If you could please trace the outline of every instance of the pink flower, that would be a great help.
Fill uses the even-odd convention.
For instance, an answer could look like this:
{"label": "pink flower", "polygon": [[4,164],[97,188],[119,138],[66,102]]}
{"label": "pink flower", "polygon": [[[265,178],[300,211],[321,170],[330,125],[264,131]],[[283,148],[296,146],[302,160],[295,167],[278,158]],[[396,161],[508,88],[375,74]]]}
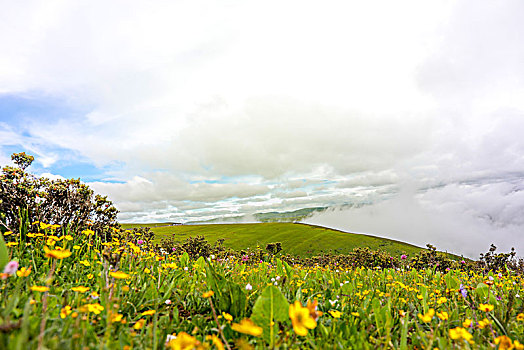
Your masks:
{"label": "pink flower", "polygon": [[10,261],[5,267],[3,272],[10,275],[14,275],[18,269],[19,263],[16,261]]}
{"label": "pink flower", "polygon": [[402,256],[401,254],[401,259],[403,260],[407,259],[407,255],[403,254]]}
{"label": "pink flower", "polygon": [[248,255],[244,255],[242,258],[242,262],[243,260],[244,262],[249,260],[249,256]]}

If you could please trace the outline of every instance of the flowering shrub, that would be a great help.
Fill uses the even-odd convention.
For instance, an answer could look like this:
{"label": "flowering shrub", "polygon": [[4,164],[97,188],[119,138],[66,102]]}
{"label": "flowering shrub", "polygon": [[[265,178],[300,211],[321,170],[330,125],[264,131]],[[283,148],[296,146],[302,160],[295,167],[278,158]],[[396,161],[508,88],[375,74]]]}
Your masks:
{"label": "flowering shrub", "polygon": [[520,273],[524,273],[524,261],[521,259],[517,259],[515,250],[512,248],[510,253],[495,253],[496,249],[495,245],[491,244],[490,248],[488,252],[484,254],[480,254],[480,258],[478,264],[478,266],[486,271],[496,271],[500,269],[508,268],[515,271],[519,271]]}
{"label": "flowering shrub", "polygon": [[[33,157],[24,153],[18,153],[11,156],[17,167],[3,166],[0,178],[0,232],[22,232],[21,240],[26,240],[25,234],[34,227],[28,227],[28,223],[41,222],[60,225],[56,228],[60,232],[68,227],[75,230],[82,230],[89,225],[101,235],[107,238],[111,232],[108,228],[117,226],[116,217],[118,211],[105,196],[95,195],[94,191],[78,179],[50,180],[46,178],[35,176],[25,171],[33,161]],[[6,240],[10,241],[11,237],[6,236]]]}

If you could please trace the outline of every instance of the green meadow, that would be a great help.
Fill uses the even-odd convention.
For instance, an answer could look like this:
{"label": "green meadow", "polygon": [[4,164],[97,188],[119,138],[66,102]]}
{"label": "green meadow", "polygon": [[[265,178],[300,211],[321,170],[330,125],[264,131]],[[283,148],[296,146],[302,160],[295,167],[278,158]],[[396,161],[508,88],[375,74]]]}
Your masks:
{"label": "green meadow", "polygon": [[168,223],[156,223],[154,224],[122,224],[123,229],[130,229],[136,227],[150,227],[158,240],[171,236],[177,241],[181,242],[189,237],[202,236],[212,243],[219,239],[224,239],[223,246],[237,250],[260,247],[264,248],[268,243],[281,242],[282,246],[282,253],[307,257],[322,253],[331,253],[346,254],[359,247],[367,247],[373,250],[382,250],[394,256],[404,254],[415,254],[424,248],[398,241],[367,235],[344,232],[323,227],[294,223],[265,223],[231,224],[178,225],[172,226]]}

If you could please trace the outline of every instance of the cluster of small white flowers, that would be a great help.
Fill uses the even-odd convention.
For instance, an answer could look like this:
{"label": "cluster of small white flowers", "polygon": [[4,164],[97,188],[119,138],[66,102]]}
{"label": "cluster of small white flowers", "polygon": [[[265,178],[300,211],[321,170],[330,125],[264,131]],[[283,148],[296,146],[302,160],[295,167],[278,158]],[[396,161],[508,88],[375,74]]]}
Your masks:
{"label": "cluster of small white flowers", "polygon": [[252,285],[248,283],[245,287],[246,290],[252,290]]}

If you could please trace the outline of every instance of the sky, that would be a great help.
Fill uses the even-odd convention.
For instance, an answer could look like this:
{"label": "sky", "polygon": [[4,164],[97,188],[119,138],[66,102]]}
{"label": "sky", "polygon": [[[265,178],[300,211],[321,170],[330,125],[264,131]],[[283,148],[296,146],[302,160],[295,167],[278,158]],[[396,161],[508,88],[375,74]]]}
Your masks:
{"label": "sky", "polygon": [[33,173],[53,178],[79,178],[115,202],[122,222],[192,221],[312,207],[331,208],[307,220],[311,223],[402,240],[422,246],[429,242],[444,250],[475,257],[494,243],[504,252],[513,246],[524,256],[524,101],[524,2],[517,0],[501,1],[270,1],[229,0],[219,1],[16,1],[0,0],[0,165],[10,164],[10,153],[24,151],[34,155]]}

